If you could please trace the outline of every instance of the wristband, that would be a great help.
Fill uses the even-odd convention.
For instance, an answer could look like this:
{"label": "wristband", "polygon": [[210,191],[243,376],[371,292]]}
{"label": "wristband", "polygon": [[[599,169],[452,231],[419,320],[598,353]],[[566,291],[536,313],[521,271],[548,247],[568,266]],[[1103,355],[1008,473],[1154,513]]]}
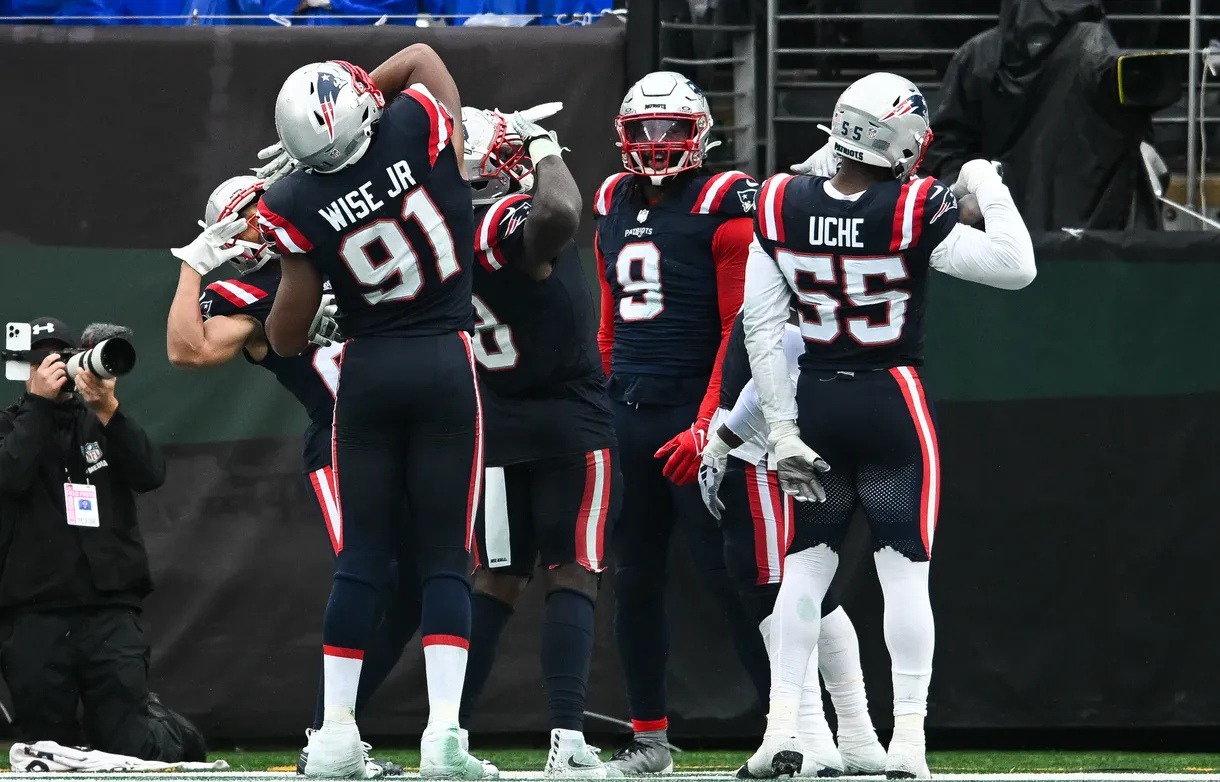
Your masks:
{"label": "wristband", "polygon": [[546,136],[543,136],[532,140],[528,144],[528,150],[529,156],[535,165],[544,158],[551,156],[561,156],[562,149],[555,141]]}

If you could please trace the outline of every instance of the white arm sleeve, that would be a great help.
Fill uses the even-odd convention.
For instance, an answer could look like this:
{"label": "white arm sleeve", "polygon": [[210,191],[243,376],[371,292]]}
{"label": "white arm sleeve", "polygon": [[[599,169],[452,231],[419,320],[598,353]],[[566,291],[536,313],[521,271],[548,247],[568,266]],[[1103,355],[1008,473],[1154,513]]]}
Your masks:
{"label": "white arm sleeve", "polygon": [[756,386],[753,380],[750,380],[743,389],[731,411],[728,412],[723,421],[724,425],[745,442],[761,442],[765,448],[768,441],[769,431],[760,406]]}
{"label": "white arm sleeve", "polygon": [[1014,290],[1027,286],[1035,278],[1036,270],[1031,238],[1005,184],[998,179],[987,182],[975,192],[986,223],[986,232],[959,223],[933,251],[930,260],[932,268],[958,278],[999,288]]}
{"label": "white arm sleeve", "polygon": [[791,383],[783,342],[785,328],[789,315],[789,307],[793,293],[776,261],[754,239],[750,246],[747,266],[743,307],[744,336],[752,374],[762,410],[770,428],[777,423],[795,421],[797,414],[795,391]]}

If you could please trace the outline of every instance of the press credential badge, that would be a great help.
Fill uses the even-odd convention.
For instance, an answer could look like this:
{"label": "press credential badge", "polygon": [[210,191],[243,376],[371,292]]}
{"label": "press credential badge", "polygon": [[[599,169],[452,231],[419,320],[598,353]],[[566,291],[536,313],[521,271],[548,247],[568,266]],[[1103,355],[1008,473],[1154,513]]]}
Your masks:
{"label": "press credential badge", "polygon": [[83,484],[65,483],[64,488],[67,523],[71,526],[96,528],[100,526],[100,517],[98,509],[96,487],[90,484]]}

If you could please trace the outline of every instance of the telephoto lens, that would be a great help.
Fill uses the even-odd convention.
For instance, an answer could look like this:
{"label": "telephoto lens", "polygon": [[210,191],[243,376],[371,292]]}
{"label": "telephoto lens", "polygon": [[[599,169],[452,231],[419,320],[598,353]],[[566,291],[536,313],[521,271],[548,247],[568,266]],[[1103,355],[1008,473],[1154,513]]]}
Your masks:
{"label": "telephoto lens", "polygon": [[85,369],[100,378],[107,379],[122,376],[130,372],[134,367],[136,356],[133,346],[125,339],[118,337],[104,340],[93,347],[72,356],[66,361],[66,371],[73,380],[81,370]]}

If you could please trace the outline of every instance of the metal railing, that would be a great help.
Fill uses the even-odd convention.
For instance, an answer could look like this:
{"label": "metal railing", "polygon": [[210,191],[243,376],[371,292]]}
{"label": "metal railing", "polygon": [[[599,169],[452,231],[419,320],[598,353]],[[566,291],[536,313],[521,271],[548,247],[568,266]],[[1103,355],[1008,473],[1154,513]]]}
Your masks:
{"label": "metal railing", "polygon": [[[723,137],[724,148],[712,151],[713,159],[719,164],[742,170],[755,175],[759,175],[756,79],[756,70],[759,59],[754,26],[689,22],[662,21],[660,25],[662,46],[661,68],[685,73],[702,89],[717,123],[713,127],[713,137]],[[686,32],[694,38],[691,50],[708,52],[706,56],[678,56],[673,54],[675,37]]]}
{"label": "metal railing", "polygon": [[[942,68],[935,67],[934,60],[947,61],[957,50],[956,46],[892,46],[871,47],[838,45],[801,47],[780,44],[781,27],[788,33],[797,24],[837,22],[878,24],[888,22],[972,23],[974,32],[996,24],[995,13],[948,13],[782,12],[780,0],[766,0],[766,49],[762,60],[765,71],[766,99],[764,148],[766,174],[776,171],[777,127],[786,124],[811,124],[827,121],[829,116],[813,116],[790,110],[780,111],[779,96],[800,90],[841,90],[865,71],[837,76],[824,64],[833,59],[848,60],[853,56],[866,56],[884,61],[902,58],[924,64],[917,72],[907,74],[925,91],[939,88]],[[1190,55],[1184,111],[1173,106],[1155,115],[1152,122],[1159,127],[1184,125],[1187,205],[1194,206],[1200,183],[1200,153],[1205,139],[1200,134],[1201,123],[1210,128],[1220,125],[1220,116],[1204,117],[1203,105],[1220,80],[1213,83],[1202,82],[1200,69],[1204,50],[1199,39],[1199,23],[1220,21],[1220,14],[1200,12],[1200,0],[1191,0],[1188,14],[1113,14],[1106,17],[1112,23],[1168,22],[1187,25],[1187,33],[1176,48],[1136,48],[1131,51],[1156,51]],[[963,43],[974,33],[970,31],[959,39]]]}
{"label": "metal railing", "polygon": [[80,16],[0,16],[0,24],[33,24],[44,23],[89,25],[119,23],[131,23],[173,26],[189,26],[207,24],[229,24],[272,23],[282,26],[315,22],[320,18],[339,20],[344,24],[378,26],[388,24],[400,24],[427,26],[434,24],[449,25],[456,20],[468,20],[475,17],[500,17],[508,23],[494,26],[524,26],[536,21],[552,21],[559,26],[582,26],[593,24],[606,14],[618,13],[608,8],[598,13],[541,15],[537,14],[383,14],[379,15],[323,13],[315,14],[204,14],[148,15],[143,14]]}

